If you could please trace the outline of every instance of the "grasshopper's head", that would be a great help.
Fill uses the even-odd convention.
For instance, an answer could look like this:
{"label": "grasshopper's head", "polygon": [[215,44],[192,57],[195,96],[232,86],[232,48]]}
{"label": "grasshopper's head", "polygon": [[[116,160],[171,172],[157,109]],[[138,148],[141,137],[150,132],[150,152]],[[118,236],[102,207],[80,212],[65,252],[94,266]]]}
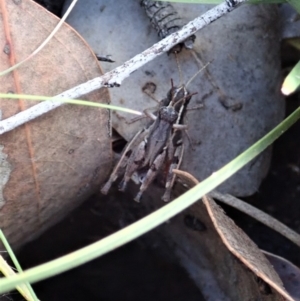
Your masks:
{"label": "grasshopper's head", "polygon": [[186,88],[185,85],[180,85],[182,86],[178,87],[173,86],[168,92],[167,96],[171,103],[175,104],[182,101],[186,103],[188,103],[192,97]]}
{"label": "grasshopper's head", "polygon": [[190,100],[192,96],[193,95],[190,95],[188,91],[184,85],[177,87],[173,86],[173,80],[172,82],[172,86],[170,90],[168,91],[167,96],[167,97],[161,100],[160,103],[161,106],[173,106],[177,108],[183,104],[187,105]]}

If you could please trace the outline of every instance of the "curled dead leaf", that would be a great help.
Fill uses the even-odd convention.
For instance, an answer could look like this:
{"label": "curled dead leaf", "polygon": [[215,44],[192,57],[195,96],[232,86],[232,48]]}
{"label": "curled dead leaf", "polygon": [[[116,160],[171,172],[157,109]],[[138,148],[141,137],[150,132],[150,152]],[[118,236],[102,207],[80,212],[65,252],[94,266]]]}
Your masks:
{"label": "curled dead leaf", "polygon": [[[56,222],[98,188],[100,183],[106,177],[109,170],[111,156],[108,119],[109,115],[107,110],[98,109],[81,106],[65,105],[0,137],[0,157],[3,162],[0,167],[0,204],[2,204],[0,226],[11,244],[16,248]],[[30,61],[14,71],[0,78],[1,92],[52,96],[102,74],[97,61],[92,51],[76,32],[65,24],[43,50]],[[58,22],[57,18],[32,1],[5,1],[1,2],[2,25],[0,31],[0,39],[9,51],[1,52],[0,58],[2,71],[30,55],[49,34]],[[18,101],[3,99],[0,102],[0,111],[4,119],[36,104],[22,99]],[[86,100],[96,101],[106,103],[110,101],[106,88],[86,96]]]}

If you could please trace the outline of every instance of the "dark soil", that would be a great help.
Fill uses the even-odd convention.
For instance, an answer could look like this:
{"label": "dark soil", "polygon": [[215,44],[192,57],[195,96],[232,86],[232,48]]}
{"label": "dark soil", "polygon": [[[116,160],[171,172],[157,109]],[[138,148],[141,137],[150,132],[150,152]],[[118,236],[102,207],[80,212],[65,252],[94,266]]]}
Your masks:
{"label": "dark soil", "polygon": [[[168,260],[155,252],[155,247],[147,247],[143,241],[137,240],[81,267],[53,278],[34,285],[34,289],[41,300],[118,300],[162,300],[203,300],[200,292],[190,279],[185,270],[172,260]],[[123,223],[129,224],[128,218],[122,218],[122,210],[111,203],[103,201],[99,203],[99,198],[93,197],[64,220],[45,233],[38,239],[26,245],[17,256],[24,268],[42,263],[70,252],[93,242],[121,228]],[[102,217],[106,215],[105,209],[115,219],[111,221]],[[145,235],[141,240],[145,240],[150,235]]]}

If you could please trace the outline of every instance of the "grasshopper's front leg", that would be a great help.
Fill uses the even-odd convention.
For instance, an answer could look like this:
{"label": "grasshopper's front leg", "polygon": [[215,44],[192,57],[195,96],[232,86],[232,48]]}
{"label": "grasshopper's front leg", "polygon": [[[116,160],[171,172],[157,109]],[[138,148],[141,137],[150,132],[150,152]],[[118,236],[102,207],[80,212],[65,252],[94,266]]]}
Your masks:
{"label": "grasshopper's front leg", "polygon": [[112,185],[117,179],[120,175],[124,173],[125,169],[128,164],[129,159],[134,151],[140,144],[148,133],[148,129],[143,129],[138,132],[126,146],[123,151],[120,159],[117,164],[114,168],[110,176],[110,177],[104,186],[102,187],[101,192],[103,194],[107,194]]}

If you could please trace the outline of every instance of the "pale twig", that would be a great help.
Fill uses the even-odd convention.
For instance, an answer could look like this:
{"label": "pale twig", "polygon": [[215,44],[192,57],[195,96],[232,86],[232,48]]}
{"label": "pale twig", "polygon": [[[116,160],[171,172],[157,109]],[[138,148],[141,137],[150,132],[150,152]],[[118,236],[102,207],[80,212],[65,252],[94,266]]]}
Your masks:
{"label": "pale twig", "polygon": [[[95,78],[85,83],[68,90],[54,97],[57,98],[77,98],[103,87],[109,87],[120,86],[124,79],[130,76],[130,74],[160,55],[169,50],[177,44],[181,42],[200,29],[211,23],[227,13],[233,10],[240,4],[248,0],[227,0],[208,11],[187,24],[179,31],[172,34],[141,53],[137,55],[122,65],[107,73],[100,77]],[[62,105],[65,102],[53,101],[49,100],[49,101],[42,102],[30,108],[0,122],[0,135],[7,132],[56,108]]]}

